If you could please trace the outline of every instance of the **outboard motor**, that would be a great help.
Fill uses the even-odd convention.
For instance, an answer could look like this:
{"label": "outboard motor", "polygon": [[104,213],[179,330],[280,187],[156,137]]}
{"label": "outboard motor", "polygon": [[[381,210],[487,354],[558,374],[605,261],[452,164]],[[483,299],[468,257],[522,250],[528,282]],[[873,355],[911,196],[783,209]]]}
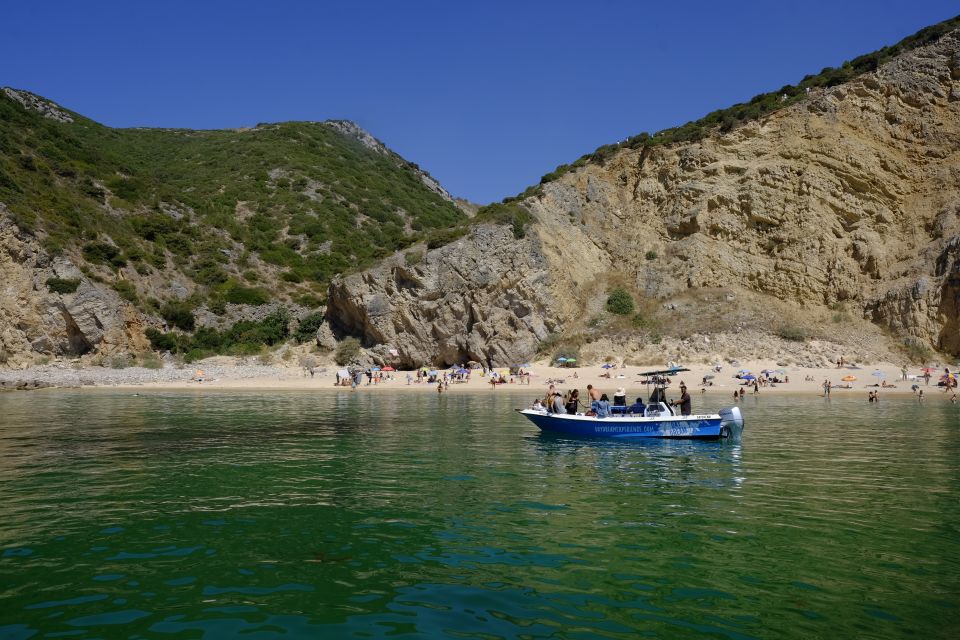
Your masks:
{"label": "outboard motor", "polygon": [[744,426],[744,421],[739,407],[734,406],[724,408],[719,411],[721,418],[721,425],[720,434],[721,438],[725,438],[736,437],[740,435]]}

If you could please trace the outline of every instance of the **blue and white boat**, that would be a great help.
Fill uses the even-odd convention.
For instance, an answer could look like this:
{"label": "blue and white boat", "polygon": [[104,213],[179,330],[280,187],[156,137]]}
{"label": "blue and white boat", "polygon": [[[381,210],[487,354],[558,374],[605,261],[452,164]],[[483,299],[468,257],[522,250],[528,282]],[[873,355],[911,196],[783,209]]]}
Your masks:
{"label": "blue and white boat", "polygon": [[738,406],[727,407],[714,414],[679,415],[664,399],[664,384],[661,377],[689,370],[685,369],[672,369],[664,371],[656,371],[640,374],[652,376],[655,381],[651,386],[650,401],[646,406],[643,415],[617,412],[605,417],[598,417],[579,414],[568,414],[552,413],[542,409],[527,409],[518,411],[545,432],[577,437],[650,438],[715,439],[737,438],[742,433],[744,421]]}

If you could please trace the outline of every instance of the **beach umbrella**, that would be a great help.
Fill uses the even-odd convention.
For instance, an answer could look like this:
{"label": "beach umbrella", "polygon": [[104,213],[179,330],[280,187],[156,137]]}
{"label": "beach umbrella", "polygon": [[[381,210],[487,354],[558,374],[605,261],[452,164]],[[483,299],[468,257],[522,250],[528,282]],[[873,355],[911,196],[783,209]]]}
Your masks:
{"label": "beach umbrella", "polygon": [[531,363],[524,363],[518,366],[524,368],[528,368],[532,366]]}
{"label": "beach umbrella", "polygon": [[568,363],[573,362],[577,362],[577,359],[575,358],[568,358],[567,361]]}
{"label": "beach umbrella", "polygon": [[872,376],[880,378],[885,378],[886,376],[887,375],[883,372],[878,370],[871,373]]}
{"label": "beach umbrella", "polygon": [[601,368],[607,369],[614,368],[615,366],[615,365],[608,363],[607,363],[603,365],[602,366]]}
{"label": "beach umbrella", "polygon": [[434,376],[438,375],[438,371],[436,370],[431,370],[427,372],[429,376]]}
{"label": "beach umbrella", "polygon": [[786,370],[781,368],[774,371],[777,373],[782,374],[786,374]]}
{"label": "beach umbrella", "polygon": [[705,374],[704,379],[710,380],[708,379],[714,379],[715,377],[714,375],[710,374],[706,375]]}
{"label": "beach umbrella", "polygon": [[462,368],[457,370],[456,369],[456,373],[461,374],[465,374],[469,373],[469,370]]}
{"label": "beach umbrella", "polygon": [[737,372],[740,374],[747,374],[751,373],[749,371],[744,369],[741,369]]}
{"label": "beach umbrella", "polygon": [[847,375],[843,377],[842,376],[841,381],[847,382],[851,382],[857,380],[856,376],[852,375]]}
{"label": "beach umbrella", "polygon": [[393,366],[388,365],[384,367],[383,366],[382,371],[391,372],[396,370],[392,367]]}
{"label": "beach umbrella", "polygon": [[766,374],[774,373],[774,371],[770,369],[763,369],[761,372],[761,373]]}
{"label": "beach umbrella", "polygon": [[561,356],[556,359],[556,362],[560,363],[564,363],[568,361],[569,359]]}
{"label": "beach umbrella", "polygon": [[742,376],[741,377],[742,380],[749,380],[751,381],[756,379],[756,377],[752,374],[747,373],[749,374]]}
{"label": "beach umbrella", "polygon": [[378,367],[375,366],[370,368],[372,372],[373,371],[380,371],[381,369],[382,368]]}

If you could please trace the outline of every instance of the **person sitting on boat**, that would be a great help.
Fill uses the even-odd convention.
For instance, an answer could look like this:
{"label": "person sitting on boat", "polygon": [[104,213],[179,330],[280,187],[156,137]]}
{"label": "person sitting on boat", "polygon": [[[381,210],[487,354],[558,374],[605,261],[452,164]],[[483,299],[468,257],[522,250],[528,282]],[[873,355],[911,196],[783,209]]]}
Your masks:
{"label": "person sitting on boat", "polygon": [[605,418],[609,416],[610,408],[610,404],[608,396],[606,394],[602,394],[599,401],[597,401],[596,406],[597,407],[595,412],[597,418]]}
{"label": "person sitting on boat", "polygon": [[628,409],[628,413],[642,416],[644,413],[646,408],[641,397],[637,397],[635,403],[631,405]]}
{"label": "person sitting on boat", "polygon": [[626,393],[624,388],[620,386],[615,393],[613,399],[613,406],[622,407],[626,407]]}
{"label": "person sitting on boat", "polygon": [[540,411],[544,410],[544,406],[540,399],[538,397],[533,403],[531,407],[532,410],[535,410]]}
{"label": "person sitting on boat", "polygon": [[559,391],[556,391],[553,398],[551,408],[552,413],[562,414],[566,413],[564,401],[562,395]]}

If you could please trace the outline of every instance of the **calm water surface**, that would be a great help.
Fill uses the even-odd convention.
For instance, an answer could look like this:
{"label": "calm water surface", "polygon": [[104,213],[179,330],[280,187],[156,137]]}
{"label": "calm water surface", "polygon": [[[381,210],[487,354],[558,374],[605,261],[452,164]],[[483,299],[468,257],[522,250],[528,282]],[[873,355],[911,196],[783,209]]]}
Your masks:
{"label": "calm water surface", "polygon": [[690,638],[957,638],[960,630],[960,407],[932,400],[923,408],[906,399],[870,406],[862,399],[746,398],[747,427],[740,443],[572,441],[543,436],[513,411],[525,397],[511,394],[228,393],[204,391],[195,393],[41,392],[0,395],[0,638],[226,638],[432,638]]}

